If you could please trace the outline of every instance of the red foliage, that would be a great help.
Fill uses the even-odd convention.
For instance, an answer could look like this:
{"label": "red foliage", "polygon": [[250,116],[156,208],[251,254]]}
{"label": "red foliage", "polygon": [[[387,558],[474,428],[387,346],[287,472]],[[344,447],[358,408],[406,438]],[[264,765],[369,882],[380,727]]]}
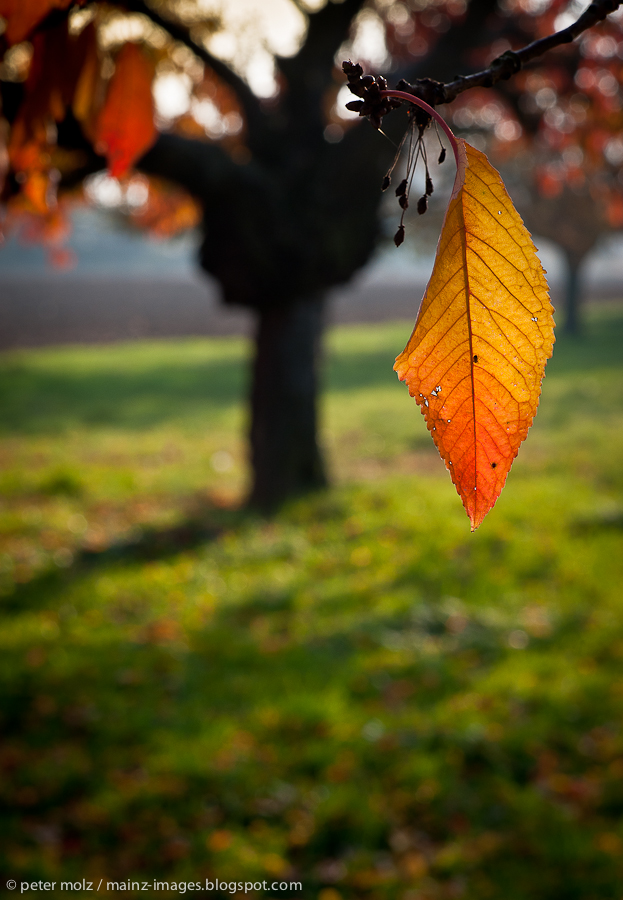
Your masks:
{"label": "red foliage", "polygon": [[155,126],[152,94],[153,66],[139,46],[132,42],[123,46],[117,57],[114,73],[109,84],[105,102],[95,124],[96,149],[106,155],[111,176],[118,177],[125,175],[132,165],[155,141],[157,134]]}
{"label": "red foliage", "polygon": [[62,121],[73,99],[75,85],[85,64],[89,50],[94,44],[93,29],[85,29],[79,37],[70,36],[65,24],[34,35],[33,54],[29,75],[25,87],[25,98],[13,123],[8,148],[9,160],[19,182],[23,185],[22,193],[26,203],[26,209],[44,215],[55,206],[55,182],[51,175],[51,152],[54,142],[52,131],[55,123]]}
{"label": "red foliage", "polygon": [[4,38],[10,46],[21,41],[28,37],[32,30],[54,9],[66,9],[73,0],[0,0],[0,14],[7,22]]}

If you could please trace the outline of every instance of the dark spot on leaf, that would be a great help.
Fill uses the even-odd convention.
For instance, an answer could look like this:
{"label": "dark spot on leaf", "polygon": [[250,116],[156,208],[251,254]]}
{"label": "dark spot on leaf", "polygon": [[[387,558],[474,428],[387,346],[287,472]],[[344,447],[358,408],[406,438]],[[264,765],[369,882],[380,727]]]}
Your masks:
{"label": "dark spot on leaf", "polygon": [[473,361],[474,363],[478,363],[478,356],[476,355],[473,356]]}
{"label": "dark spot on leaf", "polygon": [[491,464],[491,468],[494,469],[497,467],[497,463],[496,462],[492,462]]}

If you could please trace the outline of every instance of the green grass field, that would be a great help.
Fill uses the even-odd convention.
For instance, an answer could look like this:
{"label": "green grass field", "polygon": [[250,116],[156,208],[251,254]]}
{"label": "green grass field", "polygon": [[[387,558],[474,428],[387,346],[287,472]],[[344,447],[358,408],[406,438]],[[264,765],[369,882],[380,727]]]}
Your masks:
{"label": "green grass field", "polygon": [[[406,323],[340,328],[329,334],[322,418],[334,488],[295,503],[267,522],[238,509],[244,490],[246,347],[240,339],[194,340],[11,353],[0,358],[0,517],[1,867],[4,877],[29,880],[118,880],[122,897],[127,879],[177,882],[267,881],[270,896],[418,900],[621,900],[623,885],[623,314],[617,306],[593,310],[584,341],[560,340],[546,376],[540,411],[495,509],[473,536],[457,495],[424,427],[424,420],[391,369],[411,330]],[[301,880],[304,891],[270,889],[271,883]]]}

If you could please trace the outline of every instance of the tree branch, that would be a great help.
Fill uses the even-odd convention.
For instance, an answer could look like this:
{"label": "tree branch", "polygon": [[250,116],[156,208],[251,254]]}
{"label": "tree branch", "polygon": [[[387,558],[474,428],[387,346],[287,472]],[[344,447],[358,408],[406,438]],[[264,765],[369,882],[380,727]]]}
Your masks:
{"label": "tree branch", "polygon": [[342,0],[335,2],[329,2],[319,10],[308,14],[308,29],[302,46],[296,56],[288,59],[276,58],[280,68],[288,69],[294,60],[299,69],[312,66],[318,70],[327,70],[331,78],[333,58],[341,43],[345,40],[357,14],[364,5],[365,0]]}
{"label": "tree branch", "polygon": [[530,61],[559,46],[570,43],[585,31],[589,29],[618,9],[623,0],[594,0],[576,22],[566,28],[531,43],[517,51],[507,51],[492,62],[488,68],[480,72],[467,76],[461,76],[446,84],[430,79],[418,79],[412,85],[402,82],[400,88],[421,98],[432,106],[452,102],[459,94],[474,87],[491,87],[500,81],[508,79],[519,71]]}
{"label": "tree branch", "polygon": [[325,121],[324,99],[327,89],[334,85],[333,73],[334,57],[342,42],[346,39],[355,17],[364,5],[365,0],[343,0],[343,2],[329,2],[317,12],[308,14],[308,27],[304,42],[296,55],[288,58],[278,57],[274,60],[288,85],[282,100],[290,121],[297,129],[306,131],[312,142],[314,136],[321,136]]}
{"label": "tree branch", "polygon": [[137,168],[149,175],[155,175],[169,179],[184,187],[191,194],[205,204],[222,199],[223,194],[230,190],[233,180],[241,178],[241,169],[219,145],[170,133],[160,134],[155,144],[137,162]]}
{"label": "tree branch", "polygon": [[221,79],[234,90],[242,106],[250,128],[260,121],[262,116],[259,101],[246,82],[221,60],[214,56],[203,46],[195,41],[192,37],[189,29],[180,23],[163,17],[143,0],[123,0],[123,5],[128,11],[142,14],[151,20],[155,24],[162,28],[175,40],[185,45],[215,73]]}
{"label": "tree branch", "polygon": [[[441,34],[427,53],[419,58],[403,62],[398,74],[407,80],[415,82],[419,78],[425,77],[441,81],[455,77],[456,71],[464,71],[463,66],[469,64],[468,55],[485,42],[492,42],[488,23],[495,14],[498,7],[498,0],[469,0],[465,15],[453,21],[449,29]],[[473,72],[475,67],[469,66],[468,71]]]}

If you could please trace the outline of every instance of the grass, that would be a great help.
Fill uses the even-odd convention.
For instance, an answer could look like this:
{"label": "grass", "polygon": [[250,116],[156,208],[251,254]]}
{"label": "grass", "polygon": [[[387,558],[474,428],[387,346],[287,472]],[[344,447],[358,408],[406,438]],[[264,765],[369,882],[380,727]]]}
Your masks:
{"label": "grass", "polygon": [[416,409],[390,369],[410,330],[404,323],[335,329],[328,339],[323,435],[335,483],[333,490],[292,504],[270,522],[250,517],[235,506],[245,489],[244,447],[246,347],[233,338],[10,353],[1,359],[0,678],[2,712],[0,856],[6,876],[24,880],[151,879],[303,882],[303,892],[268,890],[267,894],[320,898],[620,900],[623,870],[623,317],[616,307],[595,310],[584,341],[560,340],[545,381],[541,409],[497,506],[474,536]]}

